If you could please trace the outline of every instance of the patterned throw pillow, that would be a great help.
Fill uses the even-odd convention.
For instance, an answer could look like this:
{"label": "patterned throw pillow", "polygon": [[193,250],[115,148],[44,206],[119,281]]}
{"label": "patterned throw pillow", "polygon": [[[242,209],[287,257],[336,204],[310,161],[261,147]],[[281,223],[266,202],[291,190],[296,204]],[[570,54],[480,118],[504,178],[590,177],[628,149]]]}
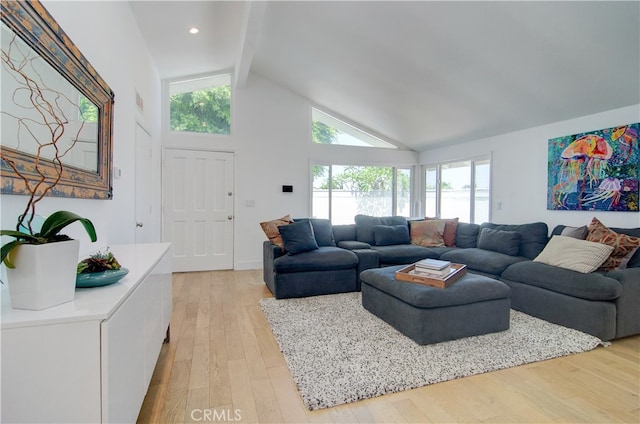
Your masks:
{"label": "patterned throw pillow", "polygon": [[441,220],[445,222],[445,227],[443,237],[445,246],[452,247],[456,247],[456,234],[459,218],[444,219],[434,218],[425,217],[425,220]]}
{"label": "patterned throw pillow", "polygon": [[610,256],[599,269],[609,271],[618,268],[625,268],[634,251],[640,246],[640,238],[617,233],[611,230],[594,217],[589,226],[589,231],[586,240],[605,244],[613,247],[614,249]]}
{"label": "patterned throw pillow", "polygon": [[426,220],[424,221],[409,221],[410,227],[410,238],[412,244],[427,247],[432,247],[445,246],[444,238],[443,237],[445,228],[445,224],[444,220]]}
{"label": "patterned throw pillow", "polygon": [[279,231],[278,226],[288,225],[294,222],[291,218],[289,213],[281,218],[273,220],[259,223],[262,229],[269,240],[273,243],[284,249],[284,243]]}

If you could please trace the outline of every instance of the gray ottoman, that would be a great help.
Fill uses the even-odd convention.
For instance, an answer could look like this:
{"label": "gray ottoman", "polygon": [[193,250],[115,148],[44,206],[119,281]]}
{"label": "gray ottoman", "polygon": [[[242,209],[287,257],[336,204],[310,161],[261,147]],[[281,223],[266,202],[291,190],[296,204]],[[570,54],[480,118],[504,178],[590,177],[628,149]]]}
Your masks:
{"label": "gray ottoman", "polygon": [[395,280],[395,271],[405,266],[393,266],[384,268],[366,270],[360,274],[363,307],[395,328],[419,344],[429,344],[466,337],[507,330],[510,322],[510,289],[506,284],[486,276],[467,273],[447,289],[437,288]]}

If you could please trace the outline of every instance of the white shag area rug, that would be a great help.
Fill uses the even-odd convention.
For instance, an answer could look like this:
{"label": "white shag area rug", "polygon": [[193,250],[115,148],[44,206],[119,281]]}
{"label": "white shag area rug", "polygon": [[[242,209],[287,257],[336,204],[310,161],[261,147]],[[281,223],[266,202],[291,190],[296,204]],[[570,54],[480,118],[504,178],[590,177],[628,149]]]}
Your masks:
{"label": "white shag area rug", "polygon": [[541,320],[517,311],[511,310],[510,330],[430,345],[419,345],[361,307],[360,292],[303,298],[277,300],[273,298],[261,299],[260,305],[284,356],[305,405],[311,411],[463,377],[591,350],[602,343],[599,339],[590,335]]}

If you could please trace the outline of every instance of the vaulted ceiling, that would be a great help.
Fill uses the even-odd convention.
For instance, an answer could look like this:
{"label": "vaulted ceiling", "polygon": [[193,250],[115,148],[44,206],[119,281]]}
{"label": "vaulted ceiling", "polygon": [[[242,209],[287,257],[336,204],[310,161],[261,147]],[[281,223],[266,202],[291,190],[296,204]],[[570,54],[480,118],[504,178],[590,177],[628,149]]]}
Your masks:
{"label": "vaulted ceiling", "polygon": [[[233,70],[237,84],[243,85],[253,72],[308,98],[313,104],[401,145],[415,150],[482,138],[640,103],[640,1],[615,2],[425,1],[316,1],[225,2],[217,1],[131,1],[131,8],[162,78],[170,78],[222,70]],[[194,25],[201,30],[195,37],[187,32]]]}

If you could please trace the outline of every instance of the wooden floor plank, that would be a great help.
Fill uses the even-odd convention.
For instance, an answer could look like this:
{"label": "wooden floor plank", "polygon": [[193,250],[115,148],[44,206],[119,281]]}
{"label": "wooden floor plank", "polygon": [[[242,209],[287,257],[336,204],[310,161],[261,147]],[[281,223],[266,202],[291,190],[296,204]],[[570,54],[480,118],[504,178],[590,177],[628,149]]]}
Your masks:
{"label": "wooden floor plank", "polygon": [[261,270],[176,273],[173,278],[174,306],[171,324],[171,342],[163,346],[137,422],[144,423],[206,422],[204,414],[209,414],[209,420],[246,422],[319,423],[428,422],[542,423],[581,422],[604,423],[615,422],[637,424],[640,420],[640,335],[614,340],[610,348],[598,347],[592,351],[446,382],[317,411],[308,411],[304,406],[276,341],[259,306],[259,299],[272,296],[263,282]]}

